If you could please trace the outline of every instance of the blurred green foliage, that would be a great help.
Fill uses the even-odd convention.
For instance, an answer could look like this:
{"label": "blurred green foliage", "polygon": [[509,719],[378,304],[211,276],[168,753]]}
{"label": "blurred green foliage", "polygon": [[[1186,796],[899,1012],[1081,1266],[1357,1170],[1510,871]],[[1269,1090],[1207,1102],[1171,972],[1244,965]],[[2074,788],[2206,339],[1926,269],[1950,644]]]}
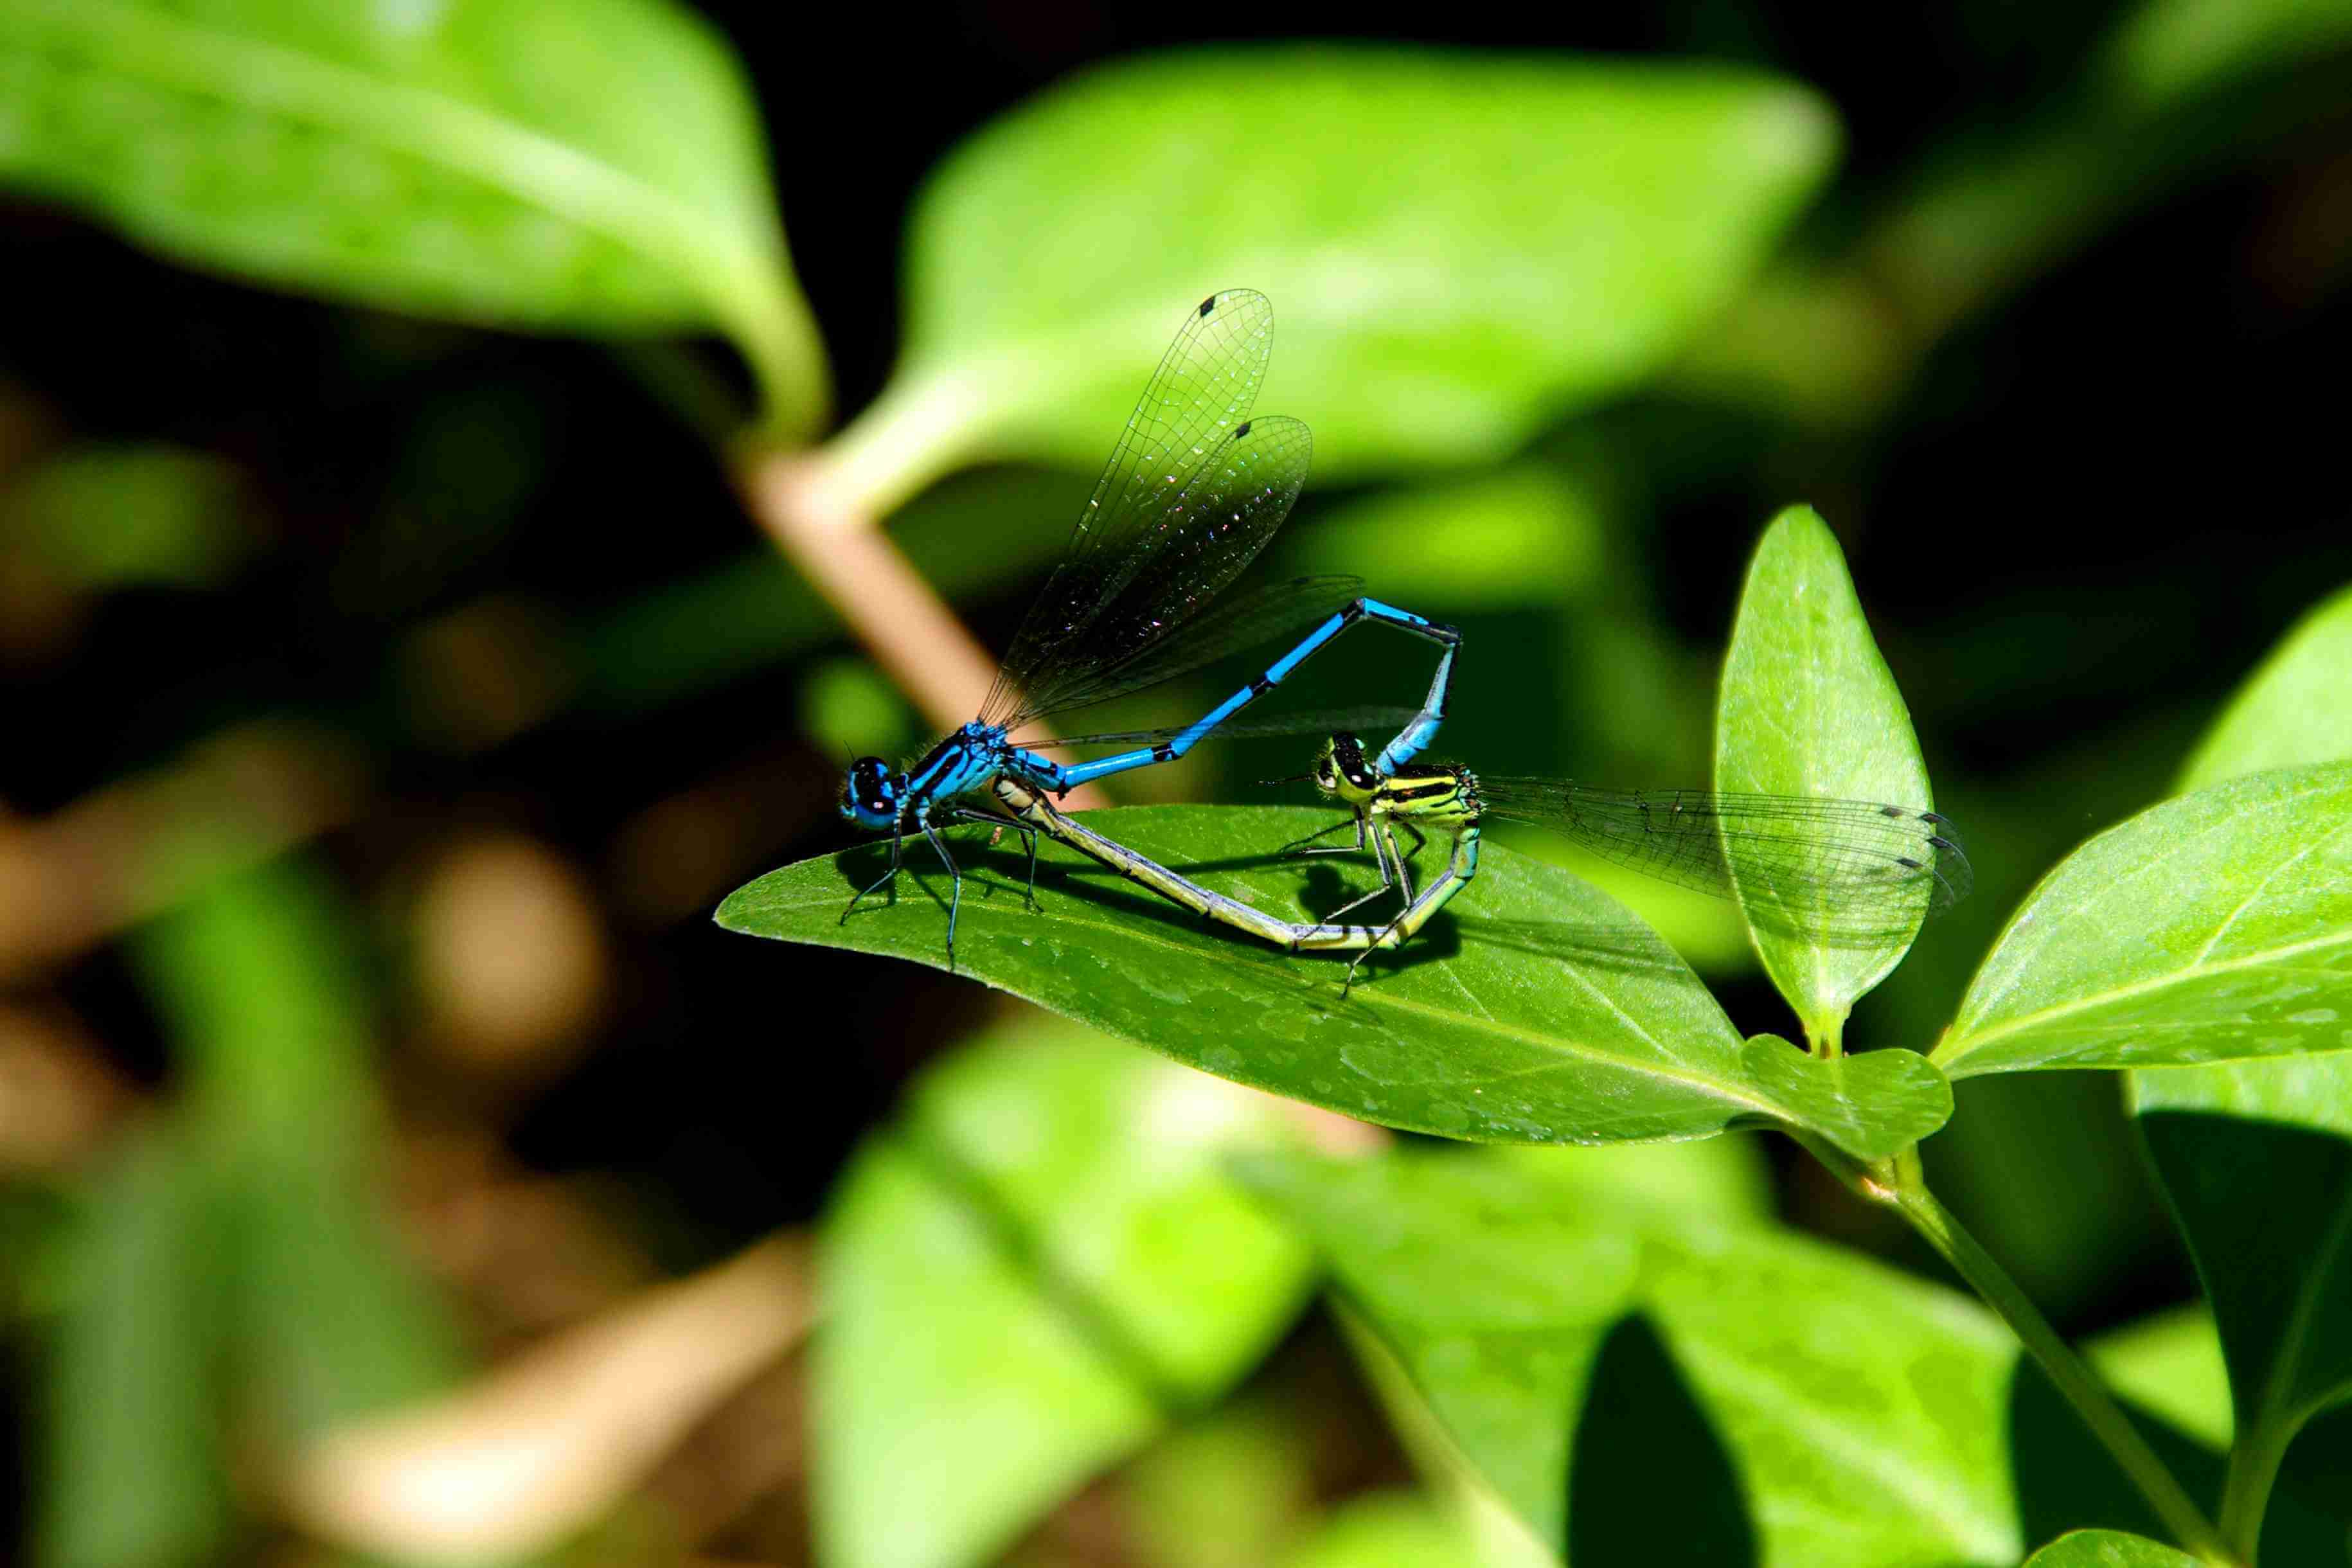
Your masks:
{"label": "blurred green foliage", "polygon": [[[0,1195],[41,1561],[196,1562],[272,1549],[274,1461],[354,1417],[416,1402],[466,1374],[481,1328],[384,1217],[383,1189],[448,1119],[535,1162],[686,1149],[761,1227],[829,1189],[826,1338],[814,1358],[816,1534],[828,1562],[1055,1561],[1008,1542],[1123,1460],[1120,1548],[1152,1564],[1498,1564],[1578,1545],[1838,1563],[2007,1563],[2077,1524],[2155,1528],[1981,1312],[1769,1215],[1885,1242],[1746,1140],[1608,1151],[1410,1149],[1359,1166],[1278,1155],[1248,1163],[1254,1208],[1219,1160],[1300,1135],[1272,1110],[1148,1056],[1027,1016],[977,1037],[971,987],[706,932],[637,938],[614,965],[630,999],[543,1108],[459,1077],[386,954],[401,888],[445,834],[525,816],[626,905],[625,867],[684,877],[683,909],[818,840],[773,761],[919,743],[906,708],[788,564],[749,548],[724,480],[732,366],[635,343],[626,399],[558,352],[338,311],[310,360],[270,336],[293,307],[247,300],[176,344],[174,318],[231,294],[105,253],[86,297],[40,299],[9,345],[74,316],[71,359],[9,358],[0,403],[0,654],[51,674],[26,697],[0,817],[1,871],[21,816],[69,850],[65,905],[100,942],[147,910],[118,883],[183,906],[54,977],[9,979],[34,1002],[82,1014],[149,1102],[83,1168],[19,1176]],[[1391,48],[1220,47],[1112,62],[1051,89],[940,157],[913,204],[896,378],[824,454],[932,585],[995,642],[1052,556],[1169,310],[1213,287],[1272,295],[1282,322],[1267,405],[1321,437],[1319,479],[1259,574],[1339,570],[1469,634],[1445,751],[1614,784],[1705,783],[1711,715],[1804,692],[1808,659],[1735,637],[1737,681],[1712,689],[1738,557],[1773,507],[1811,495],[1843,535],[1788,527],[1851,640],[1838,745],[1786,748],[1798,788],[1906,798],[1834,777],[1884,741],[1927,789],[1891,666],[1983,886],[1857,1007],[1856,1042],[1926,1047],[2036,879],[2169,790],[2343,762],[2342,592],[2310,611],[2210,730],[2203,707],[2289,611],[2341,582],[2231,536],[2110,581],[2062,479],[1973,422],[2024,401],[2005,360],[2071,307],[2029,287],[2070,258],[2137,272],[2201,226],[2239,245],[2231,332],[2295,336],[2341,266],[2339,125],[2352,5],[2174,0],[2000,21],[1955,17],[1944,40],[2032,57],[1965,98],[1921,58],[1870,65],[1932,108],[1914,142],[1855,141],[1792,16],[1706,13],[1757,64]],[[835,127],[772,147],[742,62],[788,115],[813,71],[872,85],[875,119],[918,113],[914,39],[845,59],[795,35],[732,49],[702,18],[656,0],[320,8],[278,0],[26,0],[0,15],[0,179],[210,272],[422,317],[605,337],[716,331],[746,362],[766,429],[821,427],[830,399],[767,165],[796,205],[830,168],[883,167]],[[1045,915],[1015,910],[1008,847],[976,855],[974,972],[1226,1074],[1363,1110],[1363,1060],[1380,1067],[1373,1109],[1460,1133],[1509,1092],[1619,1132],[1717,1130],[1757,1104],[1855,1154],[1919,1136],[1947,1115],[1949,1087],[1909,1052],[1825,1062],[1743,1034],[1781,1021],[1736,910],[1499,833],[1476,906],[1366,988],[1327,1005],[1333,965],[1281,960],[1171,918],[1049,851]],[[2137,1131],[2105,1075],[2022,1073],[1962,1084],[1929,1168],[2037,1295],[2096,1322],[2187,1286],[2138,1139],[2214,1300],[2091,1347],[2223,1516],[2278,1481],[2265,1562],[2339,1551],[2347,1206],[2341,1065],[2352,1055],[2133,1073]],[[2269,925],[2288,947],[2341,924],[2317,863],[2341,811],[2250,843],[2210,795],[2138,818],[2089,847],[2000,940],[2044,1005],[2096,999],[2021,954],[2071,878],[2093,900],[2066,923],[2094,983],[2184,952],[2187,910]],[[177,846],[167,866],[107,860],[111,785],[194,735],[289,706],[367,775],[356,822],[319,850],[245,871],[247,822],[319,782],[232,773],[140,845]],[[1314,1265],[1331,1269],[1365,1370],[1430,1481],[1307,1473],[1317,1434],[1296,1388],[1225,1394],[1295,1318]],[[1562,1001],[1562,977],[1606,969],[1563,925],[1643,931],[1638,954],[1669,995],[1642,1024],[1705,1035],[1682,1089],[1595,1088],[1593,1073],[1472,1080],[1596,1029],[1612,1071],[1643,1049],[1601,995]],[[1233,859],[1294,829],[1252,807],[1126,814],[1139,845],[1288,908],[1297,877]],[[833,936],[839,871],[814,861],[774,883],[793,932],[934,962],[940,911],[914,889]],[[2018,478],[1940,551],[1896,544],[1938,499],[1898,484],[1921,450]],[[646,1247],[681,1261],[726,1227],[638,1170],[608,1183]],[[1417,696],[1421,650],[1370,646],[1301,679],[1300,704]],[[1225,798],[1297,759],[1241,743],[1128,785],[1133,798]],[[2032,1560],[2064,1565],[2181,1561],[2145,1542],[2071,1536]],[[2189,300],[2147,312],[2146,335],[2186,367],[2210,356]],[[2211,826],[2217,868],[2194,886],[2157,864],[2184,821]],[[2290,424],[2226,458],[2245,484],[2293,467]],[[2280,1001],[2277,1028],[2321,1045],[2334,991]],[[2220,424],[2252,395],[2184,370],[2180,399]],[[2237,1026],[2239,975],[2210,977],[2200,1041]],[[1543,976],[1496,1031],[1462,999]],[[2125,466],[2176,470],[2163,431],[2136,433]],[[1643,1512],[1667,1495],[1690,1528],[1639,1546]],[[1949,1037],[1965,1071],[1981,1056],[1979,994]],[[789,1087],[748,1092],[741,1062],[772,1056]],[[2065,468],[2101,450],[2063,406]],[[1189,716],[1189,691],[1156,693],[1135,721]]]}

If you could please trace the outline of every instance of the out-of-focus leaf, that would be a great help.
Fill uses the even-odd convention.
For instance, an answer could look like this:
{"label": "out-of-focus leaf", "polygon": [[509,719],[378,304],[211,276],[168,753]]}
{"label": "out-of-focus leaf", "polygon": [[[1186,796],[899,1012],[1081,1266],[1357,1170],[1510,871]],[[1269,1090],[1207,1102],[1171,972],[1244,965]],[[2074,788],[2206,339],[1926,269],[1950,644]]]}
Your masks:
{"label": "out-of-focus leaf", "polygon": [[1796,83],[1725,66],[1498,57],[1297,45],[1165,55],[1097,69],[1004,116],[950,156],[918,201],[908,257],[908,354],[897,382],[849,440],[848,464],[884,510],[931,476],[981,453],[1040,458],[1092,470],[1120,427],[1171,321],[1213,289],[1247,285],[1272,299],[1281,327],[1262,407],[1307,418],[1317,430],[1318,472],[1328,477],[1493,458],[1547,421],[1632,384],[1661,365],[1748,274],[1828,171],[1838,134],[1828,107]]}
{"label": "out-of-focus leaf", "polygon": [[898,689],[869,660],[840,658],[811,669],[803,683],[801,697],[801,727],[822,752],[835,758],[900,754],[920,742],[917,717]]}
{"label": "out-of-focus leaf", "polygon": [[278,864],[220,879],[194,900],[140,934],[135,950],[150,987],[189,1060],[194,1115],[222,1159],[224,1243],[212,1263],[224,1267],[242,1354],[287,1437],[311,1437],[340,1421],[424,1396],[448,1384],[460,1367],[454,1332],[380,1209],[373,1191],[372,1097],[364,1056],[368,1026],[354,957],[347,949],[350,918],[326,882],[296,865]]}
{"label": "out-of-focus leaf", "polygon": [[[966,870],[956,970],[1214,1074],[1384,1124],[1477,1142],[1591,1143],[1706,1136],[1735,1124],[1804,1121],[1804,1109],[1775,1100],[1740,1065],[1741,1040],[1713,997],[1664,942],[1613,900],[1565,872],[1488,846],[1475,883],[1397,960],[1376,955],[1344,1000],[1339,991],[1345,956],[1289,955],[1187,913],[1048,839],[1041,846],[1037,910],[1024,906],[1017,846],[957,834],[954,851]],[[945,911],[922,887],[939,879],[912,850],[895,906],[874,900],[843,923],[844,904],[887,867],[886,851],[872,847],[788,866],[740,889],[719,906],[718,922],[742,933],[897,956],[944,968]],[[1139,807],[1086,815],[1089,826],[1164,865],[1188,868],[1213,889],[1266,910],[1296,908],[1302,877],[1329,876],[1272,852],[1331,820],[1328,812],[1262,807]]]}
{"label": "out-of-focus leaf", "polygon": [[1280,1560],[1282,1568],[1487,1568],[1488,1560],[1454,1516],[1414,1492],[1391,1491],[1358,1496],[1333,1511],[1304,1543]]}
{"label": "out-of-focus leaf", "polygon": [[899,1122],[867,1142],[836,1192],[824,1227],[827,1315],[813,1379],[821,1409],[814,1512],[824,1560],[845,1568],[961,1563],[982,1560],[1087,1476],[1137,1446],[1171,1415],[1202,1405],[1255,1362],[1296,1310],[1307,1282],[1306,1258],[1217,1168],[1226,1151],[1284,1146],[1285,1126],[1275,1106],[1073,1029],[1024,1025],[957,1056],[918,1085]]}
{"label": "out-of-focus leaf", "polygon": [[[1766,1563],[1813,1568],[2014,1563],[2021,1548],[2012,1517],[2000,1416],[2015,1347],[1988,1316],[1959,1297],[1769,1226],[1711,1226],[1698,1218],[1591,1200],[1565,1205],[1533,1173],[1531,1152],[1408,1152],[1347,1164],[1299,1156],[1253,1158],[1244,1171],[1255,1187],[1323,1251],[1351,1309],[1404,1370],[1457,1451],[1556,1552],[1576,1527],[1566,1512],[1580,1486],[1570,1459],[1582,1424],[1597,1423],[1601,1441],[1630,1413],[1591,1403],[1595,1358],[1612,1326],[1638,1310],[1730,1463]],[[1664,1464],[1651,1477],[1653,1518],[1672,1521],[1684,1476]]]}
{"label": "out-of-focus leaf", "polygon": [[2141,1536],[2113,1531],[2095,1530],[2073,1531],[2034,1553],[2027,1562],[2024,1568],[2200,1568],[2199,1560],[2177,1549]]}
{"label": "out-of-focus leaf", "polygon": [[2336,763],[2257,774],[2160,805],[2090,840],[2047,876],[2011,921],[1975,978],[1934,1058],[1950,1078],[2032,1068],[2154,1067],[2333,1051],[2352,1047],[2352,764]]}
{"label": "out-of-focus leaf", "polygon": [[2129,10],[2122,26],[2105,41],[2100,62],[2110,83],[2138,102],[2153,106],[2181,98],[2258,68],[2273,68],[2340,48],[2352,40],[2352,6],[2344,0],[2152,0]]}
{"label": "out-of-focus leaf", "polygon": [[49,1375],[38,1560],[47,1568],[118,1568],[119,1564],[212,1562],[223,1552],[235,1529],[226,1452],[224,1308],[216,1269],[225,1237],[217,1189],[183,1127],[142,1136],[95,1194],[82,1246],[78,1293],[58,1324]]}
{"label": "out-of-focus leaf", "polygon": [[2186,794],[2257,771],[2352,757],[2352,589],[2342,591],[2305,616],[2240,689],[2184,768],[2177,789]]}
{"label": "out-of-focus leaf", "polygon": [[1551,608],[1591,597],[1602,583],[1605,532],[1598,498],[1555,468],[1529,463],[1439,483],[1384,492],[1353,501],[1285,530],[1264,573],[1268,580],[1311,571],[1343,570],[1362,576],[1381,595],[1402,596],[1411,586],[1411,602],[1444,605],[1449,618],[1473,610],[1534,605]]}
{"label": "out-of-focus leaf", "polygon": [[91,589],[147,583],[209,588],[224,581],[251,542],[239,518],[237,476],[228,465],[205,454],[156,445],[83,447],[46,464],[0,497],[0,546],[37,552],[61,576]]}
{"label": "out-of-focus leaf", "polygon": [[1953,1107],[1950,1084],[1924,1056],[1897,1047],[1824,1060],[1774,1035],[1751,1037],[1742,1051],[1742,1067],[1779,1101],[1800,1110],[1803,1123],[1859,1161],[1885,1159],[1930,1136],[1949,1119]]}
{"label": "out-of-focus leaf", "polygon": [[[1927,811],[1934,804],[1907,710],[1874,644],[1833,533],[1809,506],[1782,510],[1766,531],[1748,570],[1721,683],[1717,726],[1716,784],[1723,791],[1874,802]],[[1803,889],[1742,887],[1741,900],[1764,967],[1814,1042],[1837,1042],[1853,1005],[1901,962],[1927,910],[1931,883],[1922,877],[1907,900],[1871,911],[1861,931],[1827,891],[1810,898]]]}
{"label": "out-of-focus leaf", "polygon": [[2210,1311],[2201,1304],[2158,1313],[2093,1338],[2080,1347],[2086,1359],[2114,1390],[2217,1451],[2228,1448],[2233,1428],[2227,1373]]}
{"label": "out-of-focus leaf", "polygon": [[299,0],[26,0],[0,11],[0,178],[89,209],[168,255],[279,285],[436,316],[523,327],[604,331],[720,328],[753,363],[775,417],[804,429],[822,419],[826,396],[820,350],[792,278],[750,94],[725,47],[698,19],[662,0],[591,0],[551,8],[521,0],[462,0],[433,6],[312,5]]}
{"label": "out-of-focus leaf", "polygon": [[1297,1537],[1302,1517],[1313,1510],[1317,1489],[1315,1468],[1318,1434],[1310,1424],[1323,1414],[1300,1388],[1270,1390],[1263,1379],[1240,1395],[1182,1425],[1124,1468],[1116,1485],[1126,1535],[1138,1545],[1137,1557],[1164,1568],[1225,1568],[1225,1564],[1266,1563],[1278,1558],[1282,1545]]}

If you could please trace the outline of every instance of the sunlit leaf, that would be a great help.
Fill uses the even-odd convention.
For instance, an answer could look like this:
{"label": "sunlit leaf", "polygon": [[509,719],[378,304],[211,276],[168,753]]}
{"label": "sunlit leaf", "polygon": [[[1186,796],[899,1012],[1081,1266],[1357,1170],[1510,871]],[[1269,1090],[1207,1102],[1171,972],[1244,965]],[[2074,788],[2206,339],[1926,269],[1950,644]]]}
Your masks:
{"label": "sunlit leaf", "polygon": [[1857,1159],[1870,1161],[1888,1157],[1936,1132],[1953,1112],[1950,1084],[1930,1062],[1916,1052],[1895,1047],[1824,1060],[1775,1036],[1752,1037],[1742,1051],[1743,1066],[1780,1102],[1801,1111],[1802,1123]]}
{"label": "sunlit leaf", "polygon": [[[1716,786],[1722,791],[1872,802],[1927,811],[1934,805],[1907,709],[1871,636],[1835,537],[1811,507],[1790,507],[1773,521],[1750,563],[1723,673],[1717,725]],[[1834,889],[1742,888],[1742,900],[1764,967],[1815,1041],[1838,1041],[1850,1007],[1901,962],[1927,910],[1932,881],[1922,877],[1903,900],[1872,912],[1862,930],[1834,902]]]}
{"label": "sunlit leaf", "polygon": [[1659,367],[1745,279],[1826,174],[1838,136],[1827,106],[1796,83],[1727,66],[1458,55],[1326,44],[1169,54],[1097,69],[1002,117],[947,159],[917,203],[908,260],[908,354],[894,386],[851,440],[851,463],[886,508],[930,476],[982,453],[1041,458],[1091,469],[1103,458],[1173,320],[1210,291],[1247,285],[1273,300],[1278,337],[1262,407],[1309,420],[1322,477],[1496,458],[1550,419],[1625,387]]}
{"label": "sunlit leaf", "polygon": [[[2291,1452],[2306,1496],[2341,1498],[2346,1446],[2338,1430],[2287,1449],[2306,1425],[2344,1402],[2352,1373],[2352,1314],[2345,1305],[2352,1277],[2346,1236],[2352,1231],[2352,1050],[2134,1073],[2127,1081],[2147,1152],[2205,1287],[2227,1372],[2234,1428],[2256,1454]],[[2342,698],[2352,677],[2352,595],[2339,595],[2305,618],[2247,682],[2207,735],[2183,773],[2183,789],[2213,785],[2268,769],[2352,758]]]}
{"label": "sunlit leaf", "polygon": [[520,0],[458,0],[437,5],[314,5],[300,0],[28,0],[0,9],[0,179],[94,211],[142,241],[180,259],[328,296],[485,323],[592,331],[721,329],[755,365],[775,416],[805,428],[822,417],[825,394],[818,344],[790,272],[755,112],[735,61],[703,23],[663,0],[589,0],[553,7]]}
{"label": "sunlit leaf", "polygon": [[1177,1415],[1203,1404],[1257,1360],[1296,1310],[1307,1280],[1301,1250],[1219,1171],[1225,1152],[1285,1145],[1285,1124],[1274,1104],[1070,1028],[1024,1024],[954,1057],[919,1083],[898,1122],[867,1141],[835,1191],[824,1227],[827,1318],[813,1376],[820,1409],[814,1520],[824,1561],[842,1568],[918,1568],[988,1560],[1040,1511]]}
{"label": "sunlit leaf", "polygon": [[[1254,1186],[1323,1251],[1348,1306],[1402,1367],[1456,1450],[1556,1552],[1572,1537],[1584,1435],[1638,1442],[1650,1413],[1595,1400],[1603,1343],[1635,1311],[1655,1332],[1654,1349],[1637,1359],[1653,1381],[1670,1374],[1726,1456],[1764,1563],[1814,1568],[2014,1563],[2018,1553],[2001,1421],[2015,1347],[1990,1318],[1959,1297],[1771,1226],[1713,1226],[1698,1216],[1612,1205],[1597,1190],[1572,1203],[1535,1173],[1535,1152],[1414,1152],[1349,1164],[1300,1156],[1252,1159],[1244,1169]],[[1678,1519],[1689,1477],[1670,1462],[1658,1464],[1639,1497],[1658,1521]]]}
{"label": "sunlit leaf", "polygon": [[2338,763],[2256,774],[2160,805],[2095,837],[2063,862],[2023,902],[1979,970],[1934,1058],[1951,1078],[2032,1068],[2158,1067],[2352,1048],[2352,764]]}
{"label": "sunlit leaf", "polygon": [[2060,1538],[2028,1559],[2024,1568],[2200,1568],[2199,1560],[2175,1548],[2138,1536],[2113,1531],[2078,1531]]}
{"label": "sunlit leaf", "polygon": [[2246,681],[2202,740],[2176,787],[2187,794],[2253,772],[2352,757],[2352,590],[2345,590],[2305,616]]}
{"label": "sunlit leaf", "polygon": [[2170,1310],[2125,1325],[2084,1342],[2081,1348],[2086,1360],[2111,1388],[2217,1451],[2227,1448],[2231,1439],[2232,1420],[2227,1375],[2210,1311],[2201,1305]]}
{"label": "sunlit leaf", "polygon": [[[1187,913],[1047,840],[1041,852],[1037,911],[1024,907],[1017,847],[960,833],[953,841],[966,874],[956,969],[1203,1070],[1384,1124],[1485,1142],[1601,1142],[1705,1136],[1734,1124],[1804,1120],[1803,1109],[1778,1100],[1740,1065],[1741,1040],[1712,996],[1661,939],[1614,901],[1567,872],[1488,846],[1476,881],[1399,959],[1377,954],[1344,999],[1339,987],[1346,955],[1289,955]],[[915,847],[895,906],[874,900],[843,922],[850,891],[873,880],[888,863],[878,846],[785,867],[730,894],[716,918],[730,931],[945,964],[945,877]],[[1293,808],[1138,807],[1087,816],[1091,826],[1165,865],[1195,869],[1205,885],[1267,910],[1298,912],[1303,887],[1318,896],[1333,877],[1369,882],[1370,867],[1324,861],[1309,869],[1271,852],[1330,820],[1329,813]]]}

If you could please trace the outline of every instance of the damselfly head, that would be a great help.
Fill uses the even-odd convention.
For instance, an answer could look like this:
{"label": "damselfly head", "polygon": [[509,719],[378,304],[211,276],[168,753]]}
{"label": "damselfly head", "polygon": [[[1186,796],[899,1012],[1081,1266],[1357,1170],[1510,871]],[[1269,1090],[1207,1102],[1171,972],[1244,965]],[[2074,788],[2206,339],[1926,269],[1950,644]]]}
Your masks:
{"label": "damselfly head", "polygon": [[1361,739],[1351,734],[1335,733],[1328,740],[1317,764],[1315,783],[1321,792],[1357,805],[1370,800],[1380,789],[1385,780],[1365,755]]}
{"label": "damselfly head", "polygon": [[900,782],[891,774],[887,764],[881,758],[869,756],[856,760],[848,768],[837,806],[842,816],[869,832],[890,828],[897,821]]}

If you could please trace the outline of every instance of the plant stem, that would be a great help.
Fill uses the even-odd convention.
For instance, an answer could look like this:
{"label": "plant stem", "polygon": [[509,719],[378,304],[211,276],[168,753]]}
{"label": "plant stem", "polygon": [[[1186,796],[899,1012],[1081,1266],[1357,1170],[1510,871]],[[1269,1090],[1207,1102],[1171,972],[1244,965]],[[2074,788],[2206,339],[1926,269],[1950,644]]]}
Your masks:
{"label": "plant stem", "polygon": [[2183,1549],[2215,1565],[2250,1565],[2252,1557],[2231,1548],[2079,1357],[2069,1347],[2007,1272],[1927,1190],[1916,1148],[1867,1168],[1808,1140],[1807,1147],[1866,1198],[1896,1210],[2004,1321],[2130,1479]]}
{"label": "plant stem", "polygon": [[2261,1530],[2273,1488],[2287,1446],[2298,1429],[2297,1422],[2270,1419],[2251,1423],[2252,1429],[2240,1431],[2231,1447],[2219,1520],[2221,1534],[2248,1564],[2255,1562]]}

